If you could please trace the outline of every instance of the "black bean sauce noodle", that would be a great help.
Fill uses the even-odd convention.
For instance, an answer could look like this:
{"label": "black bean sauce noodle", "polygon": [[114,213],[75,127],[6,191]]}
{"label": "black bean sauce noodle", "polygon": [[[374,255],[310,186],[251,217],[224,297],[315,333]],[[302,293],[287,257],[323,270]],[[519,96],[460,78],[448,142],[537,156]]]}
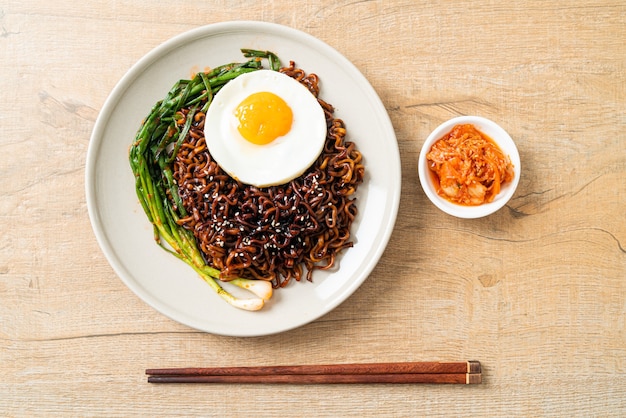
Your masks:
{"label": "black bean sauce noodle", "polygon": [[[307,75],[291,61],[290,66],[279,70],[305,85],[324,109],[327,125],[327,134],[324,149],[314,164],[301,176],[284,185],[261,188],[240,183],[225,173],[211,157],[207,149],[204,136],[204,114],[196,112],[191,128],[176,157],[173,169],[183,204],[189,216],[179,221],[182,226],[192,231],[208,264],[220,270],[222,281],[238,277],[254,278],[271,281],[274,288],[286,286],[291,279],[300,280],[306,272],[306,279],[312,281],[313,270],[332,268],[338,252],[353,245],[350,239],[350,227],[357,213],[354,194],[364,175],[362,157],[353,143],[345,140],[346,132],[343,121],[333,117],[334,108],[319,98],[318,77],[313,74]],[[181,109],[179,124],[184,124],[189,109]]]}

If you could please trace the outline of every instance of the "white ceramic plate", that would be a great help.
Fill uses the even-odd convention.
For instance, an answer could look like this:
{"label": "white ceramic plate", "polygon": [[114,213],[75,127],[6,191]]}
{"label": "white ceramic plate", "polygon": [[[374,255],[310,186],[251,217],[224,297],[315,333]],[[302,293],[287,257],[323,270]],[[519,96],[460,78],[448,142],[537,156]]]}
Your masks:
{"label": "white ceramic plate", "polygon": [[[115,87],[103,107],[94,128],[88,150],[86,166],[86,191],[89,216],[99,244],[112,267],[126,285],[145,302],[169,318],[191,327],[214,334],[237,336],[268,335],[296,328],[319,318],[343,302],[363,283],[377,263],[387,244],[396,220],[401,188],[400,158],[396,137],[387,113],[375,91],[356,67],[334,49],[308,34],[279,25],[260,22],[225,22],[198,28],[171,39],[153,50],[134,65]],[[133,176],[128,161],[129,147],[143,119],[178,79],[187,78],[195,71],[227,63],[244,61],[240,48],[268,50],[275,52],[286,66],[291,59],[301,68],[320,77],[320,97],[335,106],[337,116],[346,122],[349,139],[356,143],[364,158],[366,169],[365,181],[357,191],[359,214],[352,228],[355,245],[341,254],[338,268],[328,272],[316,271],[312,282],[292,282],[287,288],[279,289],[261,311],[251,312],[240,310],[226,303],[188,266],[163,250],[153,240],[152,228],[136,197]]]}

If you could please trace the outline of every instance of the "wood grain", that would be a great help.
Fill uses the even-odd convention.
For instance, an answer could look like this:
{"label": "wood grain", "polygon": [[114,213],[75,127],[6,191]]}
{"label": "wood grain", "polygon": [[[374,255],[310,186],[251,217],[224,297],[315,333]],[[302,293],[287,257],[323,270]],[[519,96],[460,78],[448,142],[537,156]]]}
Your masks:
{"label": "wood grain", "polygon": [[[626,416],[626,119],[626,3],[616,0],[495,2],[489,1],[323,1],[313,2],[187,1],[50,2],[9,0],[0,5],[0,178],[0,365],[0,415],[16,416],[500,416]],[[124,73],[139,59],[166,39],[204,24],[239,19],[265,20],[301,29],[336,48],[361,70],[381,97],[396,131],[402,159],[403,185],[398,220],[388,248],[367,282],[347,301],[314,323],[282,334],[256,338],[228,338],[198,332],[167,319],[139,300],[116,276],[97,245],[88,218],[84,189],[84,166],[90,134],[104,101]],[[440,122],[464,114],[478,114],[497,121],[511,134],[521,153],[522,175],[517,193],[505,208],[486,219],[462,220],[444,215],[427,200],[419,185],[416,163],[423,140]],[[483,384],[466,386],[310,385],[150,385],[145,382],[145,368],[216,364],[237,366],[455,360],[469,358],[481,360]]]}

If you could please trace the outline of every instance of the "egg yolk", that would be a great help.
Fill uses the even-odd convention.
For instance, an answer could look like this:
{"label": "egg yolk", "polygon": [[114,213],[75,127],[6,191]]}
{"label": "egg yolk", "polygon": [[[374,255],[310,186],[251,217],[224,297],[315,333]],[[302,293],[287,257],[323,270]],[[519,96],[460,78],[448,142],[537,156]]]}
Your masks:
{"label": "egg yolk", "polygon": [[235,111],[235,115],[239,123],[238,128],[239,133],[249,142],[259,145],[265,145],[286,134],[290,131],[293,119],[293,114],[291,109],[283,99],[276,95],[270,92],[257,92],[249,96],[238,105]]}

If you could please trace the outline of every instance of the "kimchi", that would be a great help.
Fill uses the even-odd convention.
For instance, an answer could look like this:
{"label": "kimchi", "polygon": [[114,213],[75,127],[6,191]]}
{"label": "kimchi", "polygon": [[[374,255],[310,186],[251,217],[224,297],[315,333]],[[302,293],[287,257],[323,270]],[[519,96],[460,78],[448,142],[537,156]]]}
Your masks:
{"label": "kimchi", "polygon": [[461,124],[455,126],[450,132],[435,142],[426,157],[429,168],[433,174],[438,194],[451,202],[462,205],[474,206],[491,202],[500,191],[503,184],[512,181],[514,177],[513,166],[508,156],[504,154],[492,139],[480,131],[473,124]]}

